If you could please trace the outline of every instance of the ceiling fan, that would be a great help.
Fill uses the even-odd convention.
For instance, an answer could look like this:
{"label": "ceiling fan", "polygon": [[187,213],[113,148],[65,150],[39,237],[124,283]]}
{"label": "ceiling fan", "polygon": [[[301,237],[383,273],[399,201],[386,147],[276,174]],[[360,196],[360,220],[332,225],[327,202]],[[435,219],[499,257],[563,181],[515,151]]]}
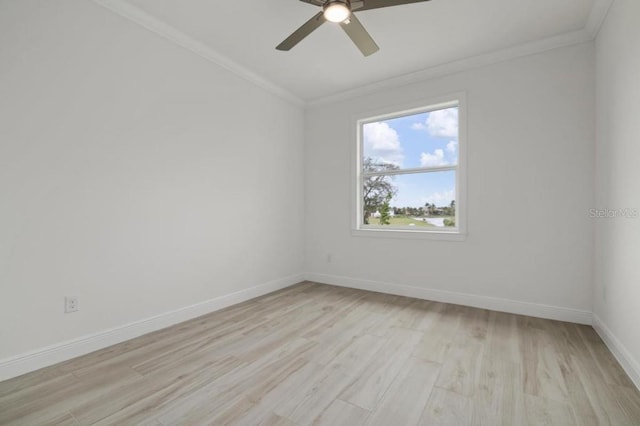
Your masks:
{"label": "ceiling fan", "polygon": [[368,56],[378,51],[380,49],[353,12],[358,11],[362,11],[419,2],[430,1],[427,0],[313,0],[299,0],[303,2],[322,7],[322,10],[319,12],[295,31],[286,39],[276,47],[277,50],[288,51],[320,26],[327,21],[339,24],[362,53],[364,56]]}

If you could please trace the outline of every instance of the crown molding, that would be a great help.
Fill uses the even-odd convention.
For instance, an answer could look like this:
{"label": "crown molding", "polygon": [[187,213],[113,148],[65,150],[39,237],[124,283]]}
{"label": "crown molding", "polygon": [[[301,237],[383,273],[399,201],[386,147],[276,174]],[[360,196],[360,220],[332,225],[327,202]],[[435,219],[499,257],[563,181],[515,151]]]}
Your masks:
{"label": "crown molding", "polygon": [[305,100],[259,75],[183,32],[124,0],[92,0],[97,4],[133,22],[198,55],[272,94],[300,107],[312,108],[350,99],[380,91],[453,74],[551,50],[591,41],[596,37],[614,0],[595,0],[586,25],[582,29],[484,54],[455,61],[376,82],[319,98]]}
{"label": "crown molding", "polygon": [[448,63],[376,82],[338,93],[307,101],[306,108],[312,108],[371,94],[377,91],[399,87],[417,82],[441,77],[510,60],[551,50],[591,41],[595,39],[605,20],[611,6],[615,0],[595,0],[584,29],[582,29],[535,41]]}
{"label": "crown molding", "polygon": [[585,29],[591,36],[594,40],[596,38],[605,20],[609,10],[615,0],[595,0],[595,1],[588,19]]}
{"label": "crown molding", "polygon": [[306,102],[287,90],[269,81],[229,58],[212,49],[212,48],[170,25],[154,17],[148,13],[124,0],[92,0],[97,4],[145,28],[182,47],[221,67],[268,92],[277,96],[297,106],[304,106]]}
{"label": "crown molding", "polygon": [[507,48],[480,55],[467,58],[428,68],[418,71],[387,79],[363,86],[313,100],[307,102],[307,108],[312,108],[371,94],[382,90],[395,88],[427,80],[446,76],[498,63],[555,49],[591,41],[593,38],[586,28],[552,37]]}

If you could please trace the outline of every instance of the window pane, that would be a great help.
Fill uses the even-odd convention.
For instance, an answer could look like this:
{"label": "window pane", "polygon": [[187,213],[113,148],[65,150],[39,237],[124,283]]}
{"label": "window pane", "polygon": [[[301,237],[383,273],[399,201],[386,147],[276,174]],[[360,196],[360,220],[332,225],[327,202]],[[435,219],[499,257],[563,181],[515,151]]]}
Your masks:
{"label": "window pane", "polygon": [[375,176],[364,179],[363,192],[363,223],[369,227],[383,228],[388,227],[405,227],[409,229],[431,229],[455,227],[456,187],[456,172],[452,171],[436,172],[389,176]]}
{"label": "window pane", "polygon": [[414,114],[402,117],[364,124],[362,129],[363,145],[363,164],[368,163],[378,168],[402,168],[435,167],[439,166],[454,165],[458,164],[458,106],[426,113]]}

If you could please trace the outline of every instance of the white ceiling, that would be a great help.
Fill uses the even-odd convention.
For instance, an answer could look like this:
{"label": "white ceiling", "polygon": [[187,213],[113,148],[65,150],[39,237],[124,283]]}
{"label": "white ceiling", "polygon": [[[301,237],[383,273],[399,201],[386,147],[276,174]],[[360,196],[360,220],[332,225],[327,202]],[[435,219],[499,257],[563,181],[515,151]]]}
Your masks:
{"label": "white ceiling", "polygon": [[[320,9],[297,0],[125,0],[148,18],[162,23],[163,27],[178,32],[195,43],[201,43],[225,61],[246,70],[308,102],[395,77],[541,40],[566,38],[568,34],[583,34],[600,19],[593,14],[607,12],[601,5],[607,0],[439,0],[361,12],[357,15],[380,47],[380,52],[364,58],[340,28],[335,24],[325,24],[289,52],[276,51],[275,46]],[[111,0],[97,0],[105,4]]]}

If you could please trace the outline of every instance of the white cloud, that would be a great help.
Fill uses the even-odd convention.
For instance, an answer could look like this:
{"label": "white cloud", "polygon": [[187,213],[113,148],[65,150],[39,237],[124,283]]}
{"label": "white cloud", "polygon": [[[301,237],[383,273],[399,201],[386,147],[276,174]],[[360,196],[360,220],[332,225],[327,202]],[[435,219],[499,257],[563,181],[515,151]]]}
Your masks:
{"label": "white cloud", "polygon": [[414,130],[426,130],[427,128],[425,124],[420,122],[415,122],[417,123],[413,123],[411,127]]}
{"label": "white cloud", "polygon": [[458,142],[454,140],[451,140],[446,146],[447,151],[453,154],[455,154],[457,150],[458,144]]}
{"label": "white cloud", "polygon": [[430,112],[426,121],[426,126],[431,136],[437,137],[458,138],[458,108],[449,108],[447,109],[439,110]]}
{"label": "white cloud", "polygon": [[421,198],[422,205],[427,203],[434,204],[438,207],[442,207],[449,206],[452,200],[455,200],[455,189],[451,189],[441,192],[435,192],[426,197]]}
{"label": "white cloud", "polygon": [[376,122],[363,125],[364,146],[364,152],[376,161],[385,162],[401,166],[404,158],[403,151],[400,142],[398,133],[386,123]]}
{"label": "white cloud", "polygon": [[429,153],[422,153],[420,158],[422,167],[431,167],[444,166],[449,164],[444,158],[444,151],[441,149],[436,149],[433,154]]}

